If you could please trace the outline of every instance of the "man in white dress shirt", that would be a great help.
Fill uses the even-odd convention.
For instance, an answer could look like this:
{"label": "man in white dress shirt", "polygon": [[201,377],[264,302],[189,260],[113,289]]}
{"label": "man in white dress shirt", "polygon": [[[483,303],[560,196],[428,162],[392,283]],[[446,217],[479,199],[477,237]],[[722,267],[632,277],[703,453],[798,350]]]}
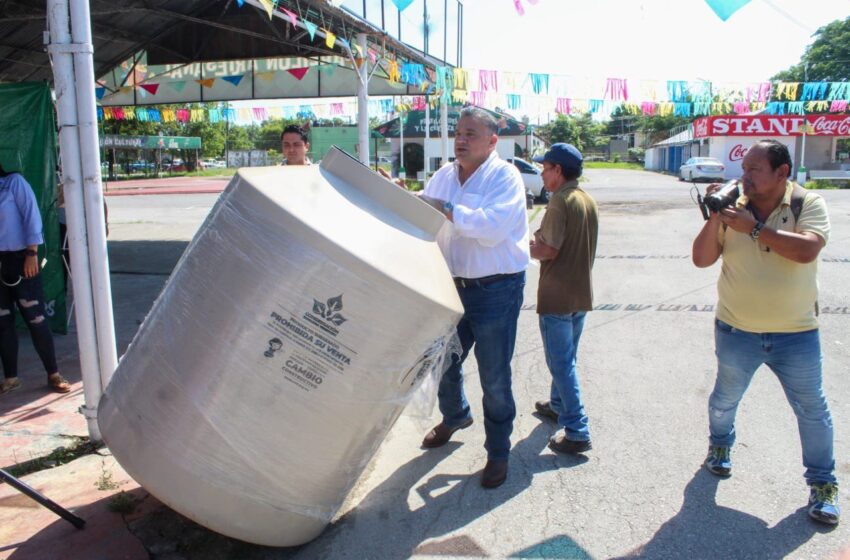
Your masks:
{"label": "man in white dress shirt", "polygon": [[445,373],[441,381],[438,395],[442,421],[427,434],[422,445],[428,449],[446,444],[454,432],[472,425],[472,415],[463,390],[463,363],[473,346],[483,392],[485,443],[488,459],[481,478],[481,485],[490,489],[499,486],[506,480],[515,407],[511,386],[511,361],[514,350],[518,317],[523,298],[525,271],[529,262],[529,236],[523,182],[516,168],[498,157],[496,150],[498,124],[489,113],[477,108],[467,108],[462,111],[457,124],[454,148],[456,160],[437,171],[423,193],[427,197],[443,201],[442,209],[449,222],[439,233],[438,242],[453,276],[465,313],[457,328],[463,352]]}

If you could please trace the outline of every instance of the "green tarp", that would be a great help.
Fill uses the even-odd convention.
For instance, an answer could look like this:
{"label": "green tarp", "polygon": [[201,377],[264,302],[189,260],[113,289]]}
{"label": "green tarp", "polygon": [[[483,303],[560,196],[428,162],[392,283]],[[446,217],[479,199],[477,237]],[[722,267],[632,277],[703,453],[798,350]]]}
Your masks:
{"label": "green tarp", "polygon": [[51,328],[56,332],[66,333],[67,327],[66,304],[57,212],[57,173],[56,150],[57,138],[51,92],[47,84],[40,82],[0,84],[0,129],[3,133],[0,137],[0,162],[5,170],[20,172],[34,189],[43,220],[45,244],[39,247],[39,259],[47,258],[46,266],[42,271],[47,312]]}

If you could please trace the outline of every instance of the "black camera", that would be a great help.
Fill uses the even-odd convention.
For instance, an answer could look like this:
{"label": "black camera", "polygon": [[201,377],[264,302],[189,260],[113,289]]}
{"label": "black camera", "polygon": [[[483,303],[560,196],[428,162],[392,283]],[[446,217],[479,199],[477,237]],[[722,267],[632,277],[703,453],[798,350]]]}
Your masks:
{"label": "black camera", "polygon": [[732,180],[727,182],[717,191],[704,197],[698,194],[698,202],[705,221],[709,219],[709,211],[717,213],[722,209],[732,206],[740,196],[739,180]]}

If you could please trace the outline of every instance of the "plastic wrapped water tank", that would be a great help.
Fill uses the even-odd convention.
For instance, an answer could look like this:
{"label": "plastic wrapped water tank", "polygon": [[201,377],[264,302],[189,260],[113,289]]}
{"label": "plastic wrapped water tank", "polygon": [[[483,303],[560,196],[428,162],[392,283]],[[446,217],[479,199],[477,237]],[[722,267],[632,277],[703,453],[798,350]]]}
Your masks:
{"label": "plastic wrapped water tank", "polygon": [[426,204],[378,176],[340,151],[331,151],[318,166],[241,169],[231,181],[184,254],[119,365],[99,405],[99,423],[106,443],[123,468],[156,498],[200,524],[234,538],[271,546],[295,546],[315,538],[329,523],[406,404],[420,380],[433,372],[463,310],[435,237],[445,218]]}

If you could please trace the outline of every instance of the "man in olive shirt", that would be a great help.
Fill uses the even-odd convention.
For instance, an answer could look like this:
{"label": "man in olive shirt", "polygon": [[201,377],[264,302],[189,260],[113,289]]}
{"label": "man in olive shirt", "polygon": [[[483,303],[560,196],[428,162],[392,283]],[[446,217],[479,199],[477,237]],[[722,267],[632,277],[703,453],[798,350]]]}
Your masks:
{"label": "man in olive shirt", "polygon": [[[730,452],[736,438],[735,422],[737,407],[757,369],[764,363],[776,375],[797,418],[806,481],[810,488],[808,512],[814,520],[828,524],[838,524],[840,515],[833,443],[833,421],[824,395],[822,381],[822,361],[817,318],[817,257],[829,238],[830,226],[826,205],[822,197],[789,182],[792,164],[787,146],[774,140],[762,140],[752,145],[743,160],[742,193],[735,205],[712,214],[693,243],[693,263],[699,267],[711,266],[722,256],[722,267],[718,284],[719,299],[715,321],[715,339],[718,368],[714,389],[709,399],[709,448],[704,467],[714,475],[730,477],[732,467]],[[713,184],[706,192],[718,190]]]}
{"label": "man in olive shirt", "polygon": [[594,199],[577,185],[582,174],[583,158],[580,152],[570,144],[558,143],[536,161],[543,164],[543,179],[545,188],[551,195],[540,229],[534,233],[530,248],[531,256],[541,262],[537,309],[547,364],[552,376],[550,400],[537,402],[535,406],[538,412],[557,421],[565,430],[550,438],[549,447],[555,451],[565,453],[581,453],[591,449],[588,420],[581,398],[576,366],[577,350],[587,311],[592,310],[592,285],[591,272],[595,258],[598,230],[598,210]]}

